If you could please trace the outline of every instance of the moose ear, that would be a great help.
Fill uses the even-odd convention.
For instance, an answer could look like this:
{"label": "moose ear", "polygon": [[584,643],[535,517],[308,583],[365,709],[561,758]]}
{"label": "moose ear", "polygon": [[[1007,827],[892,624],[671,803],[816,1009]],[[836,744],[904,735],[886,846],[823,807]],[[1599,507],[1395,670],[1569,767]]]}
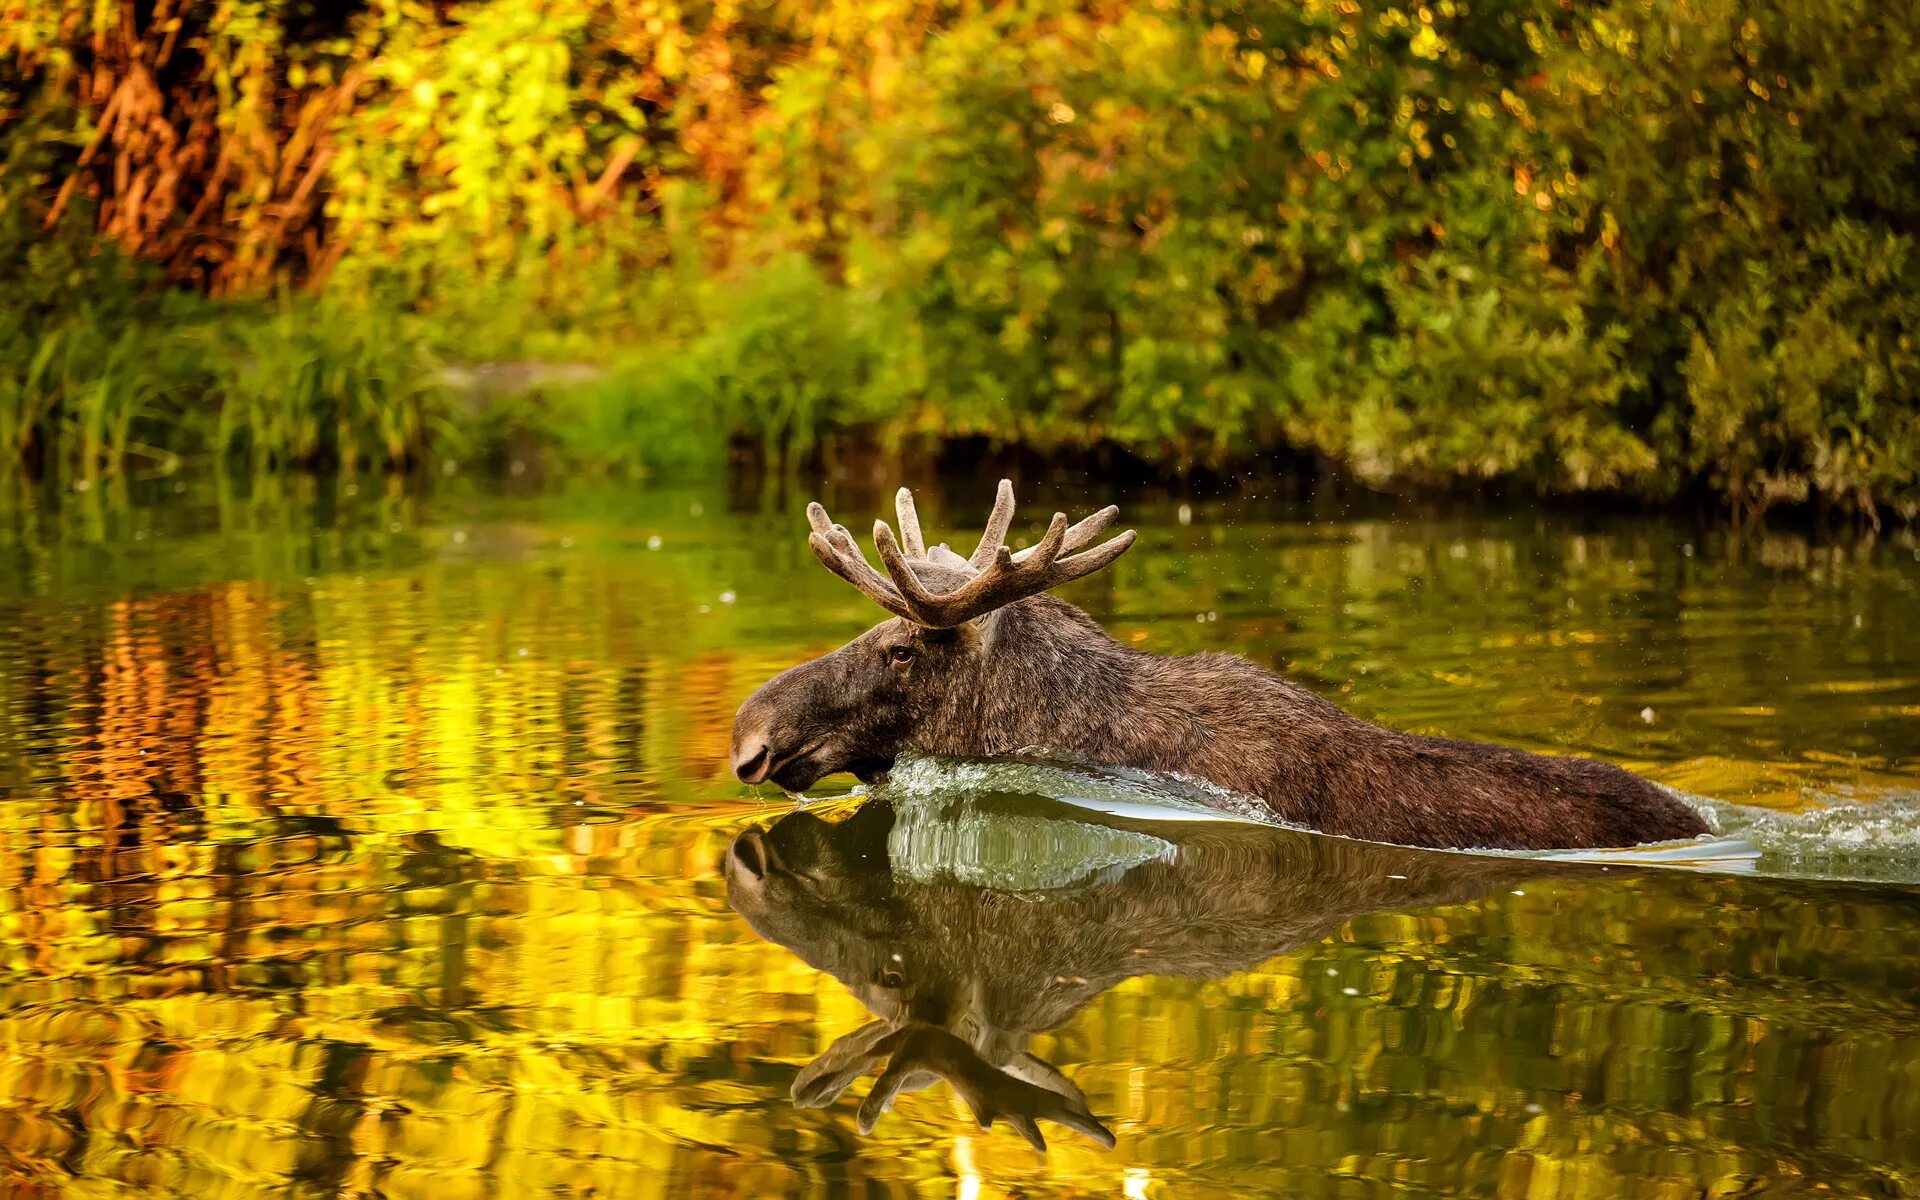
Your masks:
{"label": "moose ear", "polygon": [[964,627],[976,640],[981,650],[987,652],[993,650],[1001,638],[1009,627],[1004,619],[1007,610],[1002,608],[989,611],[967,622]]}

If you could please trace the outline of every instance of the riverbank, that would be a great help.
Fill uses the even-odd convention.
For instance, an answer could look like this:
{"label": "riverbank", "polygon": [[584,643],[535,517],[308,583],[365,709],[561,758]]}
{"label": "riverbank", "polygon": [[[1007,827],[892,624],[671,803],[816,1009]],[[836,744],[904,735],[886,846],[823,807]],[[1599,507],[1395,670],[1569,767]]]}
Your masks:
{"label": "riverbank", "polygon": [[[82,480],[200,465],[401,470],[535,452],[583,471],[656,474],[716,461],[744,443],[778,465],[806,460],[831,438],[1018,446],[1048,457],[1114,451],[1173,475],[1298,455],[1382,488],[1499,489],[1667,504],[1703,497],[1740,520],[1802,504],[1872,523],[1920,512],[1920,12],[1786,0],[1511,0],[1465,7],[1362,3],[1080,11],[1039,4],[917,11],[658,11],[650,3],[346,5],[322,19],[297,6],[242,21],[222,5],[162,11],[58,0],[0,32],[0,205],[0,470]],[[449,365],[591,363],[598,376],[469,398],[439,375]]]}
{"label": "riverbank", "polygon": [[[117,478],[282,471],[405,474],[465,471],[681,478],[709,474],[722,463],[771,476],[807,471],[856,477],[890,469],[995,463],[1034,477],[1064,467],[1116,481],[1180,481],[1204,493],[1278,481],[1300,493],[1338,489],[1434,498],[1547,499],[1615,509],[1716,513],[1741,525],[1759,520],[1912,528],[1920,511],[1910,487],[1823,486],[1814,470],[1782,469],[1741,482],[1720,464],[1686,457],[1684,440],[1657,453],[1622,423],[1609,429],[1642,460],[1634,473],[1588,473],[1547,441],[1528,462],[1432,462],[1414,435],[1391,452],[1423,463],[1408,469],[1353,449],[1354,427],[1379,416],[1356,399],[1340,438],[1293,437],[1278,412],[1242,414],[1243,432],[1200,439],[1156,435],[1095,412],[1077,420],[1008,412],[994,418],[937,404],[923,380],[905,389],[894,347],[873,332],[883,321],[848,321],[849,296],[774,295],[746,322],[689,304],[683,330],[649,330],[645,344],[620,348],[621,335],[561,336],[528,323],[511,336],[488,336],[462,323],[333,296],[283,298],[273,304],[212,302],[165,293],[112,305],[83,305],[15,326],[0,343],[0,475],[82,489]],[[555,357],[461,358],[493,348],[556,353]]]}

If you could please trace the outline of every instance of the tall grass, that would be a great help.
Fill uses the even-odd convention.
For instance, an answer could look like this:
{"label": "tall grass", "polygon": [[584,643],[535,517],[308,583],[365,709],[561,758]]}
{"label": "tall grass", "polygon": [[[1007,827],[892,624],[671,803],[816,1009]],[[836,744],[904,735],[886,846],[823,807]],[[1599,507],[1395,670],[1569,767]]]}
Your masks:
{"label": "tall grass", "polygon": [[214,456],[261,469],[299,465],[328,465],[344,469],[404,467],[432,449],[458,456],[468,447],[463,428],[454,415],[448,391],[436,381],[437,362],[416,316],[389,307],[337,300],[284,297],[265,310],[208,325],[204,331],[211,374],[207,411],[212,426],[195,439]]}
{"label": "tall grass", "polygon": [[170,470],[177,462],[177,430],[182,418],[182,395],[195,390],[194,368],[187,366],[162,332],[144,324],[120,324],[93,308],[81,307],[51,322],[32,322],[16,311],[0,311],[0,470],[31,464],[60,475],[91,481],[143,464]]}
{"label": "tall grass", "polygon": [[291,297],[267,307],[198,305],[166,322],[83,306],[41,319],[21,308],[0,306],[0,471],[28,471],[87,482],[127,470],[170,470],[189,457],[260,470],[290,467],[402,468],[430,452],[461,455],[470,444],[447,391],[437,382],[434,357],[407,314]]}

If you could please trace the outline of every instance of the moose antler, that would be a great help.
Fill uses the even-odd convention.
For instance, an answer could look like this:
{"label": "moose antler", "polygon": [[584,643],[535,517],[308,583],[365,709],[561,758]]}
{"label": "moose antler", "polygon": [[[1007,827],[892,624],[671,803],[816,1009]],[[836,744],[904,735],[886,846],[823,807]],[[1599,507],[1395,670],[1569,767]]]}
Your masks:
{"label": "moose antler", "polygon": [[889,1111],[900,1092],[918,1090],[942,1079],[948,1081],[974,1114],[983,1129],[1002,1119],[1042,1153],[1047,1146],[1036,1122],[1044,1119],[1073,1129],[1111,1149],[1115,1137],[1092,1114],[1078,1088],[1056,1069],[1029,1054],[1020,1054],[1003,1068],[989,1064],[969,1042],[944,1029],[916,1022],[894,1030],[878,1020],[841,1039],[798,1076],[792,1090],[797,1105],[822,1108],[832,1103],[851,1082],[883,1061],[887,1064],[859,1109],[858,1124],[863,1133],[870,1132],[881,1115]]}
{"label": "moose antler", "polygon": [[[941,546],[928,552],[911,492],[903,486],[896,495],[896,508],[901,529],[899,540],[884,520],[874,523],[874,540],[887,575],[873,569],[846,528],[833,522],[818,502],[808,504],[809,546],[824,565],[894,615],[926,628],[953,628],[1006,605],[1100,570],[1130,548],[1136,535],[1129,529],[1093,549],[1087,549],[1110,527],[1119,509],[1109,505],[1069,527],[1065,514],[1056,513],[1039,544],[1015,553],[1003,544],[1014,511],[1013,485],[1003,478],[980,544],[966,561]],[[970,577],[952,590],[935,594],[915,573],[915,562],[937,564]]]}

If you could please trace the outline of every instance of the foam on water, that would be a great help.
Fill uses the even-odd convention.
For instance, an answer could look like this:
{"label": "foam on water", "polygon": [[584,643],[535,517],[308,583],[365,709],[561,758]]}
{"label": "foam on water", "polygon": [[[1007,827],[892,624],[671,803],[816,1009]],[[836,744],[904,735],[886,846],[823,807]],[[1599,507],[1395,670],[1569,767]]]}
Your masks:
{"label": "foam on water", "polygon": [[1042,796],[1089,810],[1141,820],[1194,821],[1237,821],[1270,825],[1282,825],[1261,802],[1203,780],[1098,764],[1084,764],[1017,755],[993,759],[912,758],[900,760],[888,774],[883,794],[897,802],[944,801],[989,794]]}
{"label": "foam on water", "polygon": [[889,837],[889,853],[895,873],[923,881],[945,879],[1001,891],[1042,891],[1100,882],[1155,859],[1170,860],[1179,852],[1175,843],[1143,833],[1063,817],[1004,810],[991,803],[995,797],[1046,798],[1083,810],[1143,822],[1227,822],[1276,824],[1262,805],[1208,784],[1144,772],[1017,758],[986,760],[924,758],[900,760],[874,793],[893,802],[898,816]]}
{"label": "foam on water", "polygon": [[1815,807],[1793,813],[1696,800],[1723,833],[1749,841],[1757,851],[1757,870],[1764,874],[1806,878],[1920,883],[1920,793],[1905,792],[1864,800],[1817,797]]}
{"label": "foam on water", "polygon": [[[1124,869],[1160,854],[1145,837],[1140,844],[1106,844],[1111,828],[1027,817],[1033,828],[1016,828],[1005,815],[968,824],[956,803],[986,794],[1040,796],[1079,808],[1138,821],[1231,821],[1284,827],[1261,802],[1199,780],[1124,768],[1017,756],[990,760],[925,758],[901,760],[878,791],[901,807],[903,822],[895,837],[896,863],[911,874],[943,873],[956,878],[1000,879],[998,886],[1057,887],[1104,868]],[[1758,808],[1675,792],[1704,816],[1713,832],[1693,840],[1616,849],[1510,853],[1550,859],[1795,878],[1920,883],[1920,793],[1897,793],[1868,799],[1821,797],[1816,807],[1792,813]],[[1048,825],[1077,825],[1080,833],[1047,833]]]}
{"label": "foam on water", "polygon": [[942,879],[999,891],[1042,891],[1102,882],[1153,860],[1171,860],[1178,851],[1173,843],[1144,834],[1085,822],[987,810],[964,803],[915,803],[902,806],[889,836],[889,856],[895,874],[924,882]]}

